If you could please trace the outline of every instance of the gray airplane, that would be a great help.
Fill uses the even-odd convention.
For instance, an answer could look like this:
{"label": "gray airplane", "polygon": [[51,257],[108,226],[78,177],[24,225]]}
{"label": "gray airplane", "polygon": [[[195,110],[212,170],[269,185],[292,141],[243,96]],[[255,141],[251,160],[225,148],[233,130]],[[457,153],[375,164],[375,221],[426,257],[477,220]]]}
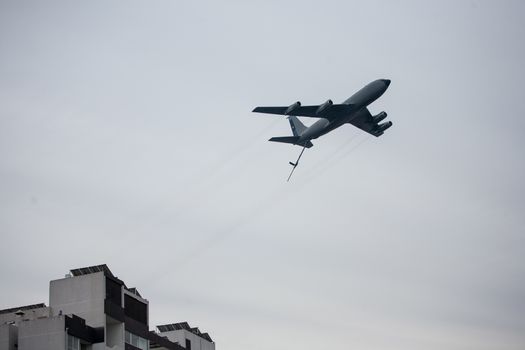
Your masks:
{"label": "gray airplane", "polygon": [[[374,116],[372,116],[367,107],[384,93],[390,84],[390,80],[384,79],[379,79],[368,84],[341,104],[334,104],[330,99],[321,105],[307,106],[302,106],[299,101],[287,107],[256,107],[252,112],[283,115],[288,115],[289,122],[294,136],[272,137],[269,141],[288,143],[304,147],[295,163],[290,162],[293,168],[288,181],[297,166],[305,148],[309,148],[313,146],[311,140],[315,139],[347,123],[351,124],[378,138],[382,134],[393,125],[391,121],[378,124],[388,116],[384,111]],[[296,116],[319,118],[320,119],[307,128]]]}

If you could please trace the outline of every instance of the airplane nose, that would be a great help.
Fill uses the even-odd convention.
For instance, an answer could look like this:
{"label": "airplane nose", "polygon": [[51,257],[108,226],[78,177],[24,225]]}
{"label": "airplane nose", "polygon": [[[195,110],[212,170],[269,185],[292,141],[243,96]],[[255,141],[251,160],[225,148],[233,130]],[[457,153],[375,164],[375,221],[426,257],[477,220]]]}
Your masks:
{"label": "airplane nose", "polygon": [[388,87],[390,85],[391,81],[392,80],[386,79],[382,79],[383,83],[386,83],[384,84]]}

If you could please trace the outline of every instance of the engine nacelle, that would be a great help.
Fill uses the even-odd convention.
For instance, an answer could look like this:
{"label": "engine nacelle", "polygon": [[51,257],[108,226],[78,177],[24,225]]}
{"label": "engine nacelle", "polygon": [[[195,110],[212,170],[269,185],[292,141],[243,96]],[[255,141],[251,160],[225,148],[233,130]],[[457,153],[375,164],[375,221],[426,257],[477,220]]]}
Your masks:
{"label": "engine nacelle", "polygon": [[300,101],[298,101],[288,107],[285,112],[285,115],[289,115],[293,113],[293,111],[294,111],[301,106],[301,105]]}
{"label": "engine nacelle", "polygon": [[394,124],[390,121],[383,123],[378,125],[377,129],[376,129],[378,133],[382,133],[383,132],[392,126]]}
{"label": "engine nacelle", "polygon": [[328,99],[326,102],[319,106],[319,107],[316,112],[317,115],[321,115],[327,112],[333,104],[332,100]]}
{"label": "engine nacelle", "polygon": [[383,111],[378,114],[372,117],[372,119],[373,123],[377,124],[378,123],[385,119],[387,117],[387,113]]}

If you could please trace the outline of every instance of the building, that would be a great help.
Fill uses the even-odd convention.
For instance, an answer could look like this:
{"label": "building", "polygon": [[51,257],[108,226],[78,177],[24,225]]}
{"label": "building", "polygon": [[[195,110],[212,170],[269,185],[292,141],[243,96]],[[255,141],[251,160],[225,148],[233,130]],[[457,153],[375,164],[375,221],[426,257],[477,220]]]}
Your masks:
{"label": "building", "polygon": [[197,328],[192,328],[185,322],[157,326],[155,331],[149,331],[149,301],[142,297],[136,288],[128,288],[124,282],[113,275],[105,264],[96,266],[74,269],[64,278],[51,281],[49,291],[49,307],[43,303],[0,310],[0,350],[146,350],[150,349],[165,350],[215,350],[215,344],[208,333],[203,333]]}

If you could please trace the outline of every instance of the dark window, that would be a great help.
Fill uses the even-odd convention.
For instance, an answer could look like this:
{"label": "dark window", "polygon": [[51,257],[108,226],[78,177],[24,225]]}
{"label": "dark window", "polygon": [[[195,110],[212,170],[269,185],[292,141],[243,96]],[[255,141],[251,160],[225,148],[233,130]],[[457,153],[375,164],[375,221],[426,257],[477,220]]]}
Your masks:
{"label": "dark window", "polygon": [[121,285],[109,278],[106,278],[106,299],[108,299],[120,307],[122,305],[121,302]]}
{"label": "dark window", "polygon": [[132,297],[126,294],[125,297],[125,315],[139,322],[147,325],[147,304],[141,302]]}
{"label": "dark window", "polygon": [[191,350],[191,341],[190,339],[186,339],[186,350]]}

